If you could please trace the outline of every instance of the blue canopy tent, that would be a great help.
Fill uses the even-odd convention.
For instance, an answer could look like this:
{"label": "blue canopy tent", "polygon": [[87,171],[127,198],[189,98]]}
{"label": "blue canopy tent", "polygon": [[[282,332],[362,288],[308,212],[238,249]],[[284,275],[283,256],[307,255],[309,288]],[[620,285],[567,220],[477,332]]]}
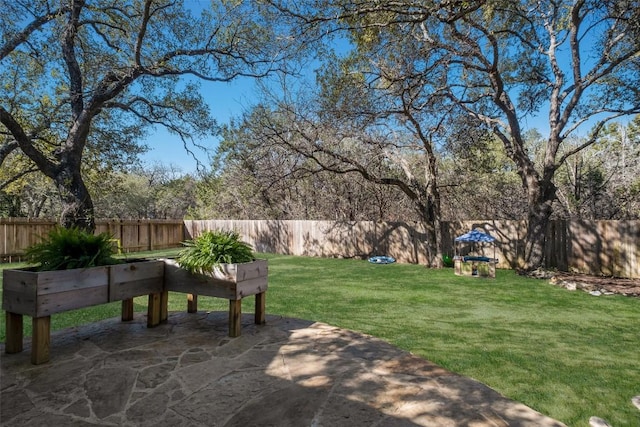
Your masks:
{"label": "blue canopy tent", "polygon": [[[469,232],[455,238],[456,254],[454,260],[462,261],[463,263],[474,262],[474,269],[475,267],[475,262],[489,263],[494,266],[497,261],[495,257],[495,243],[496,239],[490,235],[482,231],[474,229]],[[457,256],[458,248],[457,243],[463,243],[461,242],[472,243],[489,243],[493,244],[493,259],[485,256]],[[461,268],[457,266],[456,271],[457,271]],[[477,271],[472,274],[476,276]]]}
{"label": "blue canopy tent", "polygon": [[484,232],[483,232],[476,229],[455,238],[455,242],[482,242],[493,243],[495,240],[495,238]]}

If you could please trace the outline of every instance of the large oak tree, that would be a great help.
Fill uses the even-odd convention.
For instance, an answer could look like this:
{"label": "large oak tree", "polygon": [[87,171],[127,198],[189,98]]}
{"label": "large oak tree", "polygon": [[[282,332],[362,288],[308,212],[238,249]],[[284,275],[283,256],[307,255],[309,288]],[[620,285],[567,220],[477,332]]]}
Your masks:
{"label": "large oak tree", "polygon": [[[175,0],[18,0],[4,3],[0,21],[1,42],[0,47],[0,164],[4,168],[20,154],[29,158],[29,171],[36,169],[54,182],[62,202],[61,225],[94,229],[93,203],[83,177],[86,153],[91,146],[104,163],[140,149],[137,142],[147,126],[163,126],[181,137],[186,146],[196,137],[211,131],[214,125],[195,80],[230,81],[240,76],[264,76],[276,67],[282,56],[287,38],[273,36],[278,26],[249,2],[228,2],[194,3]],[[189,7],[203,7],[202,11],[190,12]],[[27,170],[15,170],[19,175]]]}
{"label": "large oak tree", "polygon": [[[320,1],[302,4],[285,0],[271,0],[277,8],[301,23],[302,33],[312,39],[344,31],[355,46],[357,55],[368,60],[367,71],[381,76],[374,82],[393,91],[402,86],[408,116],[423,121],[422,111],[425,106],[440,105],[439,112],[445,116],[462,113],[472,119],[472,125],[490,131],[501,141],[508,156],[515,164],[525,192],[528,206],[528,228],[523,268],[532,269],[543,265],[546,225],[552,214],[556,193],[555,175],[568,159],[596,142],[608,123],[640,112],[640,3],[635,0],[562,0],[540,1],[482,0],[470,1],[444,0],[429,2],[402,0],[391,2],[367,1]],[[547,127],[540,164],[527,150],[526,131],[535,126]],[[587,135],[579,145],[568,147],[575,135]],[[358,70],[345,68],[348,75]],[[432,116],[426,123],[438,123]]]}

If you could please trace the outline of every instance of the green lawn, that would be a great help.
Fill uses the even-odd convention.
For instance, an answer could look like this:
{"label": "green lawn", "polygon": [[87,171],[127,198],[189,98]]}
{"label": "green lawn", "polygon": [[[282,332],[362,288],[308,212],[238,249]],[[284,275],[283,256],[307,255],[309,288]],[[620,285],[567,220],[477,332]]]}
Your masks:
{"label": "green lawn", "polygon": [[[640,394],[640,299],[618,296],[595,297],[583,292],[570,292],[539,280],[523,278],[510,271],[498,270],[496,280],[454,276],[452,269],[430,270],[414,265],[372,265],[365,261],[265,255],[269,260],[269,290],[267,296],[267,313],[319,321],[377,336],[460,374],[475,378],[505,395],[571,426],[588,426],[588,418],[594,415],[607,419],[612,426],[640,426],[640,412],[630,404],[631,397]],[[114,303],[52,316],[52,328],[57,329],[120,315],[120,303]],[[199,310],[227,310],[225,300],[202,297],[199,301]],[[185,295],[171,294],[169,310],[185,310]],[[146,300],[140,297],[136,302],[136,310],[146,311]],[[253,298],[245,300],[243,312],[253,312]],[[5,321],[0,319],[0,341],[5,338]],[[25,335],[30,335],[29,322],[25,322]]]}

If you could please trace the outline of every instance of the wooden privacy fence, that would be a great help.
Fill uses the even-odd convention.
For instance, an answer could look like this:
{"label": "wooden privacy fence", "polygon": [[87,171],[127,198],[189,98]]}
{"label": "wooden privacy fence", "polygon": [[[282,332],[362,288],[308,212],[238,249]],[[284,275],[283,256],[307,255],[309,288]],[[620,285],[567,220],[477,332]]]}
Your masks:
{"label": "wooden privacy fence", "polygon": [[[401,262],[426,264],[424,243],[425,237],[424,228],[418,223],[358,221],[359,222],[248,220],[189,220],[184,222],[188,235],[195,237],[204,230],[219,229],[235,229],[259,252],[328,257],[365,258],[374,255],[389,255]],[[626,221],[551,221],[548,227],[545,252],[548,268],[598,275],[634,278],[640,278],[640,220]],[[453,256],[458,250],[465,254],[470,251],[492,257],[494,253],[494,246],[486,244],[473,246],[454,244],[454,238],[475,228],[482,229],[496,238],[495,255],[498,259],[498,268],[516,268],[522,264],[524,255],[524,241],[527,225],[526,221],[491,221],[443,222],[442,231],[445,254]]]}
{"label": "wooden privacy fence", "polygon": [[[361,221],[357,222],[272,220],[97,220],[97,232],[108,232],[117,239],[123,251],[128,252],[179,247],[182,241],[196,236],[205,230],[218,229],[237,230],[258,252],[327,257],[363,258],[375,255],[389,255],[401,262],[426,264],[424,243],[425,237],[424,228],[418,223]],[[548,224],[546,252],[547,267],[590,274],[635,278],[640,278],[640,220],[625,221],[553,221]],[[490,221],[443,222],[442,232],[445,254],[452,256],[458,251],[465,253],[469,251],[490,256],[494,254],[492,245],[454,245],[455,237],[475,228],[481,228],[496,238],[495,254],[499,261],[498,268],[515,268],[522,264],[524,253],[524,237],[526,233],[526,221]],[[4,261],[16,260],[27,246],[36,242],[56,224],[52,221],[9,218],[0,220],[0,242],[3,246],[0,255]]]}
{"label": "wooden privacy fence", "polygon": [[[181,241],[185,240],[185,229],[183,220],[96,220],[96,233],[105,232],[113,236],[114,242],[123,253],[179,247]],[[18,218],[0,218],[0,242],[2,246],[0,256],[4,262],[18,261],[23,253],[25,248],[40,241],[41,237],[46,235],[57,223],[51,220]]]}
{"label": "wooden privacy fence", "polygon": [[[202,231],[216,229],[235,229],[259,252],[325,257],[364,258],[374,255],[388,255],[403,263],[426,263],[425,236],[424,227],[418,223],[359,221],[355,222],[275,220],[186,220],[185,225],[188,236],[198,236]],[[455,249],[453,239],[471,228],[483,228],[497,237],[495,230],[500,230],[501,240],[510,242],[508,246],[496,247],[496,254],[500,261],[499,267],[510,268],[513,262],[521,258],[523,247],[519,242],[524,235],[521,229],[526,230],[526,224],[512,221],[498,224],[497,222],[477,222],[443,224],[444,253],[453,256]],[[493,247],[474,247],[478,251],[493,255]],[[473,248],[459,246],[458,249],[466,252]],[[501,249],[505,250],[504,256]]]}

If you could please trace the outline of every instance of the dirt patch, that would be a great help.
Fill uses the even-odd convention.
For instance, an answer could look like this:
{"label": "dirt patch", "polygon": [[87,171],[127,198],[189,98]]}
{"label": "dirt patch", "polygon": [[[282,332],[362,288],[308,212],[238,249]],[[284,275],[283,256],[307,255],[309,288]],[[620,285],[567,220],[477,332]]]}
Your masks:
{"label": "dirt patch", "polygon": [[580,289],[589,292],[599,292],[603,294],[618,294],[627,296],[640,298],[640,279],[619,278],[611,277],[592,276],[583,274],[573,274],[560,272],[556,272],[550,280],[551,283],[572,290]]}

